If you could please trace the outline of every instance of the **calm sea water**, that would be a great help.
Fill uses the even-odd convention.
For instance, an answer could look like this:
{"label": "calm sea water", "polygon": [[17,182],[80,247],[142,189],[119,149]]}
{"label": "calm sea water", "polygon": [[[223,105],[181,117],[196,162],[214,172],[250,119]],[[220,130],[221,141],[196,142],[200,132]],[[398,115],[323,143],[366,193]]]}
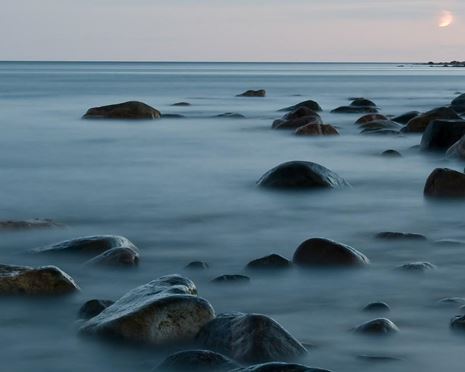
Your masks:
{"label": "calm sea water", "polygon": [[[462,170],[465,164],[444,160],[440,155],[425,155],[410,147],[419,143],[420,136],[376,137],[358,135],[357,115],[330,115],[329,110],[347,103],[349,97],[363,96],[374,100],[385,114],[398,114],[411,110],[423,111],[449,103],[456,93],[465,91],[465,70],[376,64],[80,63],[0,63],[0,175],[0,219],[52,218],[69,226],[65,229],[1,233],[0,262],[12,264],[56,264],[73,276],[82,288],[81,294],[62,299],[0,299],[0,360],[11,371],[148,371],[170,352],[166,350],[113,345],[76,336],[75,314],[82,303],[91,298],[116,299],[128,290],[165,274],[183,273],[195,281],[201,295],[211,301],[217,312],[232,311],[257,312],[272,316],[300,340],[314,346],[303,363],[340,372],[368,371],[373,372],[461,370],[465,361],[465,338],[451,333],[447,323],[460,309],[434,306],[439,298],[465,295],[464,246],[439,246],[424,242],[378,242],[372,237],[376,232],[393,230],[426,234],[430,239],[465,239],[464,203],[427,203],[421,194],[428,173],[440,165]],[[251,285],[223,288],[209,282],[219,274],[241,273],[248,261],[273,252],[289,257],[303,240],[312,237],[326,237],[349,244],[366,254],[373,261],[369,269],[352,272],[291,272],[276,276],[253,275]],[[30,255],[27,250],[58,241],[91,234],[117,234],[126,236],[142,250],[141,266],[133,272],[83,268],[77,260]],[[271,167],[288,160],[307,160],[322,164],[346,178],[354,188],[337,192],[300,193],[270,192],[256,188],[255,181]],[[315,99],[324,107],[323,120],[340,127],[340,138],[299,138],[288,132],[270,130],[271,122],[282,115],[276,110],[306,99]],[[80,121],[80,116],[90,107],[128,100],[142,100],[165,113],[181,113],[187,118],[142,122]],[[360,308],[373,300],[387,301],[393,309],[389,316],[402,331],[390,339],[368,339],[352,334],[349,329],[374,317],[361,312]],[[439,270],[422,276],[404,275],[392,269],[401,264],[418,260],[433,262]],[[198,273],[185,273],[183,267],[192,260],[208,260],[212,269]],[[238,98],[234,96],[247,89],[262,89],[268,91],[268,98]],[[362,360],[357,356],[366,354],[398,357],[400,361],[375,363]],[[225,112],[240,112],[248,118],[241,120],[211,118]],[[379,154],[390,147],[404,153],[401,159],[382,158]],[[170,107],[177,101],[190,101],[191,107]]]}

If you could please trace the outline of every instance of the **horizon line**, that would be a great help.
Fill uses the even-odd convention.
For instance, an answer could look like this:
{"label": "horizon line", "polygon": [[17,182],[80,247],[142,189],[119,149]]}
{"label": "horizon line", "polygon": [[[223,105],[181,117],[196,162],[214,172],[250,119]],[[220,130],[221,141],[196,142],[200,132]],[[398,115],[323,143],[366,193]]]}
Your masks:
{"label": "horizon line", "polygon": [[[40,59],[28,59],[24,60],[6,59],[4,60],[0,60],[0,63],[226,63],[261,64],[316,64],[320,63],[329,64],[404,64],[421,64],[430,62],[428,61],[421,61],[423,62],[415,61],[283,61],[246,61],[248,60],[240,61],[235,61],[221,60],[215,61],[209,60],[205,61],[197,60],[64,60],[54,59],[50,60]],[[433,63],[451,62],[449,61],[442,61],[440,62],[435,62]]]}

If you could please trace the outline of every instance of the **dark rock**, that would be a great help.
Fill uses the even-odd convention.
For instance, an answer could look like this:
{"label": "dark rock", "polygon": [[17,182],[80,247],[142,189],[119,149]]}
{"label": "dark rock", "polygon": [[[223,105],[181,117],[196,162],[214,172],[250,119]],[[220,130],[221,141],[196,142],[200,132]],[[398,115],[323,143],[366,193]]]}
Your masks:
{"label": "dark rock", "polygon": [[78,291],[79,287],[70,276],[55,266],[47,266],[35,268],[24,266],[16,266],[0,264],[0,295],[63,295]]}
{"label": "dark rock", "polygon": [[376,120],[365,123],[360,124],[361,129],[377,130],[382,129],[387,129],[400,130],[402,127],[398,124],[389,119],[387,120]]}
{"label": "dark rock", "polygon": [[86,262],[86,265],[105,266],[137,266],[139,262],[139,253],[131,248],[123,247],[114,248],[104,252]]}
{"label": "dark rock", "polygon": [[292,262],[278,254],[272,254],[267,256],[254,260],[248,263],[246,267],[248,269],[264,270],[273,269],[286,269],[292,267]]}
{"label": "dark rock", "polygon": [[309,116],[313,116],[317,117],[321,119],[321,118],[317,111],[311,109],[307,107],[299,107],[294,110],[287,113],[281,118],[284,120],[292,120],[301,118]]}
{"label": "dark rock", "polygon": [[341,106],[331,111],[333,113],[346,113],[350,114],[365,113],[377,113],[378,109],[376,107],[366,106]]}
{"label": "dark rock", "polygon": [[172,119],[185,118],[185,116],[180,114],[161,114],[161,118],[166,119]]}
{"label": "dark rock", "polygon": [[272,129],[297,129],[303,126],[310,124],[323,124],[321,117],[316,113],[306,108],[300,108],[295,111],[288,113],[283,118],[275,120],[272,125]]}
{"label": "dark rock", "polygon": [[406,124],[412,119],[420,115],[420,112],[416,111],[410,111],[392,118],[392,120],[398,123],[406,125],[404,124]]}
{"label": "dark rock", "polygon": [[226,372],[239,367],[239,365],[230,359],[220,354],[207,350],[189,350],[175,353],[166,358],[154,371],[167,372],[184,372],[188,371],[197,372],[204,372],[208,371],[215,372]]}
{"label": "dark rock", "polygon": [[451,321],[450,324],[451,329],[455,330],[456,331],[464,332],[465,330],[465,315],[455,316]]}
{"label": "dark rock", "polygon": [[284,188],[307,189],[318,188],[340,188],[350,186],[345,180],[330,170],[316,163],[301,161],[293,161],[284,163],[272,169],[263,175],[258,182],[258,186],[273,188]]}
{"label": "dark rock", "polygon": [[364,98],[355,98],[351,103],[350,105],[352,106],[359,107],[374,107],[378,106],[372,101]]}
{"label": "dark rock", "polygon": [[229,372],[330,372],[330,371],[322,369],[317,368],[313,368],[298,364],[291,364],[280,362],[272,362],[268,363],[256,365],[252,365],[252,366],[235,369]]}
{"label": "dark rock", "polygon": [[307,124],[307,125],[297,128],[295,132],[296,135],[305,136],[320,136],[339,135],[339,133],[336,128],[335,129],[332,125],[326,124]]}
{"label": "dark rock", "polygon": [[221,118],[237,119],[241,119],[245,118],[245,116],[239,113],[237,113],[227,112],[222,114],[216,115],[216,117]]}
{"label": "dark rock", "polygon": [[192,105],[188,102],[179,102],[172,104],[172,106],[176,106],[183,107],[191,106]]}
{"label": "dark rock", "polygon": [[357,125],[359,125],[375,121],[384,120],[389,120],[386,116],[379,114],[366,114],[358,119],[355,123]]}
{"label": "dark rock", "polygon": [[397,269],[399,270],[410,273],[427,273],[425,272],[436,270],[436,266],[428,262],[412,262],[414,263],[410,263],[402,265]]}
{"label": "dark rock", "polygon": [[136,101],[127,102],[105,106],[90,108],[82,118],[86,119],[155,119],[160,118],[161,115],[159,111],[152,107],[144,103]]}
{"label": "dark rock", "polygon": [[122,236],[104,235],[99,236],[93,236],[78,238],[61,242],[53,245],[35,249],[34,252],[39,253],[71,253],[89,255],[99,254],[114,248],[124,247],[132,249],[137,252],[137,248],[126,238]]}
{"label": "dark rock", "polygon": [[374,302],[365,306],[362,310],[365,312],[389,312],[390,310],[390,306],[383,302]]}
{"label": "dark rock", "polygon": [[209,267],[208,263],[201,261],[194,261],[185,266],[185,269],[194,270],[201,270],[208,269]]}
{"label": "dark rock", "polygon": [[284,108],[278,111],[293,111],[303,107],[317,112],[322,111],[322,109],[320,105],[315,101],[311,100],[306,100],[295,105]]}
{"label": "dark rock", "polygon": [[462,138],[465,134],[465,120],[435,120],[430,123],[423,134],[421,142],[421,149],[428,151],[445,151]]}
{"label": "dark rock", "polygon": [[377,335],[390,335],[399,332],[398,328],[393,322],[388,319],[384,318],[379,318],[367,322],[362,324],[355,329],[355,332],[362,334]]}
{"label": "dark rock", "polygon": [[460,95],[459,96],[452,100],[451,105],[452,109],[458,113],[462,114],[465,113],[465,93]]}
{"label": "dark rock", "polygon": [[433,242],[435,245],[446,246],[465,246],[465,241],[450,239],[444,239]]}
{"label": "dark rock", "polygon": [[402,157],[402,156],[398,151],[391,149],[384,151],[381,155],[386,157],[390,157],[395,158]]}
{"label": "dark rock", "polygon": [[197,335],[197,340],[203,347],[217,351],[241,362],[250,363],[259,363],[279,360],[288,361],[299,357],[306,353],[305,347],[274,320],[264,315],[256,314],[233,313],[231,314],[222,314],[204,326]]}
{"label": "dark rock", "polygon": [[248,90],[236,96],[241,97],[265,97],[266,95],[266,91],[262,89],[260,90]]}
{"label": "dark rock", "polygon": [[444,307],[459,307],[465,304],[465,298],[457,297],[447,297],[449,298],[444,298],[437,301],[436,304],[436,305]]}
{"label": "dark rock", "polygon": [[424,194],[426,197],[439,198],[465,198],[465,174],[446,168],[437,168],[431,173],[426,182],[424,190]]}
{"label": "dark rock", "polygon": [[452,158],[454,158],[465,159],[465,134],[464,136],[449,148],[446,153],[447,157]]}
{"label": "dark rock", "polygon": [[233,275],[222,275],[212,280],[212,282],[217,283],[248,283],[250,282],[250,278],[244,275],[235,274]]}
{"label": "dark rock", "polygon": [[369,264],[368,258],[358,251],[351,247],[331,240],[320,238],[314,238],[307,240],[300,245],[295,252],[293,258],[294,263],[301,266],[320,267],[338,267],[363,266]]}
{"label": "dark rock", "polygon": [[108,300],[104,300],[92,299],[94,300],[90,300],[83,304],[79,310],[78,314],[78,318],[81,319],[87,320],[96,316],[100,314],[101,312],[114,303],[114,301]]}
{"label": "dark rock", "polygon": [[366,128],[361,131],[361,134],[368,135],[385,135],[396,136],[400,135],[400,131],[399,131],[392,129],[374,129]]}
{"label": "dark rock", "polygon": [[390,356],[379,355],[375,355],[361,354],[363,355],[358,355],[357,358],[360,359],[364,360],[368,362],[388,362],[401,361],[402,359],[398,357]]}
{"label": "dark rock", "polygon": [[113,304],[83,324],[80,331],[84,334],[104,336],[128,341],[158,345],[177,343],[190,342],[202,327],[215,317],[214,311],[211,305],[205,300],[196,296],[197,290],[193,282],[183,277],[176,275],[171,275],[163,277],[131,290]]}
{"label": "dark rock", "polygon": [[423,235],[414,233],[396,232],[381,232],[375,235],[377,239],[390,240],[422,240],[424,241],[428,239]]}
{"label": "dark rock", "polygon": [[10,220],[0,221],[0,230],[22,230],[37,229],[48,228],[63,227],[63,225],[56,222],[50,219],[31,219],[29,220]]}
{"label": "dark rock", "polygon": [[421,114],[416,117],[412,118],[403,129],[404,132],[415,133],[419,133],[424,132],[430,123],[435,120],[456,120],[460,118],[455,111],[450,108],[446,107],[440,107],[427,112]]}

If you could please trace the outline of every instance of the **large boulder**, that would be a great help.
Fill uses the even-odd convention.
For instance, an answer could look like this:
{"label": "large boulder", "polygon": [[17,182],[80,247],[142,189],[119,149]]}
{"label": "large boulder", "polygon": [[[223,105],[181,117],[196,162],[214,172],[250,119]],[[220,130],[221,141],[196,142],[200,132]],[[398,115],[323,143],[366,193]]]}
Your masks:
{"label": "large boulder", "polygon": [[124,266],[128,267],[137,266],[139,262],[140,258],[138,252],[131,248],[125,247],[117,247],[104,252],[97,256],[87,261],[85,265],[98,266]]}
{"label": "large boulder", "polygon": [[446,153],[447,157],[452,158],[456,158],[465,159],[465,134],[464,136],[449,148]]}
{"label": "large boulder", "polygon": [[349,184],[341,177],[327,168],[315,163],[303,161],[290,161],[282,164],[272,169],[266,173],[259,179],[258,186],[273,188],[303,189],[332,188],[339,188],[349,186]]}
{"label": "large boulder", "polygon": [[456,120],[460,118],[455,111],[448,107],[440,107],[421,114],[411,119],[403,129],[404,132],[415,133],[423,133],[430,123],[435,120]]}
{"label": "large boulder", "polygon": [[396,122],[404,125],[408,123],[411,120],[421,114],[417,111],[410,111],[403,114],[393,117],[392,120]]}
{"label": "large boulder", "polygon": [[426,182],[424,190],[424,195],[428,197],[439,198],[465,198],[465,174],[446,168],[437,168],[431,173]]}
{"label": "large boulder", "polygon": [[427,151],[445,151],[465,135],[465,120],[435,120],[430,123],[423,134],[421,142],[421,149]]}
{"label": "large boulder", "polygon": [[161,117],[161,113],[154,108],[142,102],[134,101],[131,101],[122,103],[104,106],[90,108],[83,117],[85,119],[129,119],[133,120],[138,119],[157,119]]}
{"label": "large boulder", "polygon": [[295,105],[284,108],[278,111],[293,111],[298,109],[302,107],[307,108],[309,109],[317,112],[322,111],[322,109],[320,105],[315,101],[311,100],[306,100]]}
{"label": "large boulder", "polygon": [[204,372],[208,371],[213,372],[226,372],[239,367],[237,363],[226,357],[218,353],[207,350],[188,350],[184,351],[178,352],[167,357],[154,371],[167,372],[184,372],[188,371],[197,372]]}
{"label": "large boulder", "polygon": [[305,125],[312,124],[323,124],[322,120],[318,113],[308,108],[304,107],[300,107],[295,110],[290,112],[286,114],[280,119],[275,120],[272,125],[272,129],[296,129]]}
{"label": "large boulder", "polygon": [[458,113],[462,114],[465,113],[465,93],[460,95],[459,96],[452,100],[451,105],[452,109]]}
{"label": "large boulder", "polygon": [[322,369],[317,368],[313,368],[298,364],[292,364],[280,362],[270,362],[272,363],[267,363],[240,368],[235,369],[229,372],[330,372],[330,371]]}
{"label": "large boulder", "polygon": [[313,238],[307,240],[300,245],[295,252],[293,258],[294,263],[300,266],[309,267],[358,267],[367,265],[369,262],[368,258],[360,252],[350,246],[327,239],[321,238]]}
{"label": "large boulder", "polygon": [[239,97],[265,97],[266,95],[266,91],[263,89],[259,89],[261,90],[248,90],[242,93],[237,95]]}
{"label": "large boulder", "polygon": [[201,328],[216,316],[211,305],[205,300],[196,296],[197,290],[193,282],[186,278],[176,275],[169,275],[157,279],[130,291],[98,315],[92,318],[83,324],[80,330],[82,334],[105,336],[129,341],[159,345],[168,344],[176,342],[188,342],[192,340]]}
{"label": "large boulder", "polygon": [[339,133],[336,128],[335,129],[332,125],[326,124],[308,124],[303,126],[296,129],[295,134],[301,136],[322,136],[339,135]]}
{"label": "large boulder", "polygon": [[229,314],[222,314],[207,324],[201,329],[196,338],[202,347],[222,353],[236,360],[247,363],[258,363],[272,361],[287,361],[295,359],[306,353],[305,347],[274,320],[264,315],[256,314],[233,313]]}
{"label": "large boulder", "polygon": [[63,295],[78,291],[79,287],[70,276],[55,266],[47,266],[35,268],[24,266],[17,266],[0,264],[0,295]]}

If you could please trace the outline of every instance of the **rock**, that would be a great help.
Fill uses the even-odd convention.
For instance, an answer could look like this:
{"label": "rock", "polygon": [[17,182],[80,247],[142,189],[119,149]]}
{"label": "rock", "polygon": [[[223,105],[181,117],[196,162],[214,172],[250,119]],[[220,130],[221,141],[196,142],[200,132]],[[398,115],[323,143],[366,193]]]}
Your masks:
{"label": "rock", "polygon": [[361,354],[363,355],[358,355],[357,358],[368,362],[391,362],[400,361],[403,359],[398,357],[393,356],[377,355],[365,354]]}
{"label": "rock", "polygon": [[339,135],[339,132],[332,125],[326,124],[307,124],[307,125],[297,128],[295,132],[296,135],[305,136],[320,136]]}
{"label": "rock", "polygon": [[355,329],[355,332],[362,334],[377,335],[389,335],[394,334],[399,332],[399,328],[391,321],[385,318],[379,318],[367,322],[362,324]]}
{"label": "rock", "polygon": [[265,97],[266,95],[266,91],[262,89],[258,90],[248,90],[236,96],[241,97]]}
{"label": "rock", "polygon": [[396,136],[400,135],[400,131],[399,131],[392,129],[375,129],[365,128],[367,129],[363,129],[360,133],[366,135],[387,135]]}
{"label": "rock", "polygon": [[284,108],[278,111],[293,111],[303,107],[318,112],[322,111],[322,109],[320,105],[315,101],[311,100],[306,100],[295,105]]}
{"label": "rock", "polygon": [[166,358],[154,371],[167,372],[184,372],[188,371],[197,372],[204,372],[208,371],[215,372],[226,372],[239,367],[239,365],[230,359],[220,354],[207,350],[189,350],[175,353]]}
{"label": "rock", "polygon": [[462,332],[465,331],[465,315],[461,315],[453,318],[450,322],[450,326],[453,330]]}
{"label": "rock", "polygon": [[412,119],[420,115],[420,112],[416,111],[410,111],[403,114],[396,116],[392,118],[393,121],[402,124],[406,124]]}
{"label": "rock", "polygon": [[323,124],[321,117],[315,112],[305,107],[302,107],[285,115],[280,119],[275,120],[272,125],[272,129],[297,129],[303,126],[310,124]]}
{"label": "rock", "polygon": [[208,263],[201,261],[194,261],[185,266],[185,269],[194,270],[201,270],[208,269],[209,267]]}
{"label": "rock", "polygon": [[247,264],[246,268],[256,270],[265,270],[274,269],[272,270],[281,269],[287,269],[292,266],[292,262],[278,254],[272,254],[252,261]]}
{"label": "rock", "polygon": [[465,113],[465,93],[460,95],[459,96],[452,100],[451,105],[452,109],[458,113],[461,114]]}
{"label": "rock", "polygon": [[64,241],[53,245],[35,249],[34,252],[39,253],[58,253],[62,254],[67,253],[90,255],[100,254],[114,248],[124,247],[132,249],[137,252],[139,250],[128,239],[122,236],[104,235],[97,236],[90,236]]}
{"label": "rock", "polygon": [[399,270],[410,273],[424,273],[428,271],[431,271],[436,270],[436,266],[428,262],[412,262],[414,263],[410,263],[402,265],[397,269]]}
{"label": "rock", "polygon": [[97,256],[87,261],[85,265],[100,266],[137,266],[139,262],[139,255],[136,251],[131,248],[123,247],[114,248],[104,252]]}
{"label": "rock", "polygon": [[384,120],[389,120],[386,116],[379,114],[366,114],[358,119],[355,123],[357,125],[363,124],[375,121]]}
{"label": "rock", "polygon": [[222,275],[212,280],[212,282],[217,283],[248,283],[250,282],[250,278],[244,275],[234,274],[236,275]]}
{"label": "rock", "polygon": [[100,314],[101,312],[114,303],[114,301],[108,300],[104,300],[94,299],[86,302],[82,305],[78,312],[78,318],[81,319],[87,320],[96,316]]}
{"label": "rock", "polygon": [[446,153],[446,156],[450,158],[454,158],[465,159],[465,134],[464,136],[449,148]]}
{"label": "rock", "polygon": [[426,182],[424,190],[424,194],[426,197],[439,198],[465,198],[465,174],[446,168],[437,168],[431,173]]}
{"label": "rock", "polygon": [[228,112],[221,114],[215,116],[218,118],[222,118],[237,119],[241,119],[245,118],[245,116],[239,113]]}
{"label": "rock", "polygon": [[375,120],[369,122],[360,124],[361,129],[377,130],[382,129],[387,129],[400,130],[402,127],[398,124],[390,120]]}
{"label": "rock", "polygon": [[395,158],[402,157],[402,156],[398,151],[391,149],[384,151],[381,155],[386,157],[390,157]]}
{"label": "rock", "polygon": [[313,368],[298,364],[291,364],[280,362],[272,362],[268,363],[256,365],[252,365],[252,366],[235,369],[229,372],[330,372],[330,371],[317,368]]}
{"label": "rock", "polygon": [[185,107],[190,106],[192,105],[188,102],[178,102],[173,104],[170,106],[174,106]]}
{"label": "rock", "polygon": [[136,101],[127,102],[105,106],[90,108],[82,118],[86,119],[156,119],[161,117],[161,113],[154,108],[144,103]]}
{"label": "rock", "polygon": [[414,233],[396,232],[381,232],[375,235],[376,239],[390,240],[420,240],[424,241],[428,239],[423,235]]}
{"label": "rock", "polygon": [[354,99],[353,99],[350,105],[350,106],[361,107],[374,107],[378,106],[372,101],[364,98],[356,98]]}
{"label": "rock", "polygon": [[320,238],[314,238],[307,240],[300,245],[295,252],[293,258],[293,262],[299,266],[322,267],[337,267],[364,266],[370,263],[369,262],[368,258],[358,251],[351,247],[331,240]]}
{"label": "rock", "polygon": [[388,312],[390,311],[390,307],[384,302],[374,302],[365,306],[362,310],[362,311],[367,312]]}
{"label": "rock", "polygon": [[375,107],[367,106],[354,106],[350,105],[352,106],[341,106],[331,111],[333,113],[346,113],[350,114],[363,113],[377,113],[378,111],[379,110]]}
{"label": "rock", "polygon": [[63,227],[63,225],[56,222],[50,219],[31,219],[29,220],[8,220],[0,221],[0,230],[22,230],[37,229],[48,228]]}
{"label": "rock", "polygon": [[271,188],[307,189],[326,188],[340,188],[350,186],[344,179],[325,167],[315,163],[303,161],[292,161],[281,164],[267,172],[259,179],[258,184],[259,186]]}
{"label": "rock", "polygon": [[83,324],[80,330],[83,334],[104,336],[134,342],[158,345],[177,343],[190,342],[202,327],[216,316],[211,305],[205,300],[196,296],[197,290],[193,282],[186,278],[176,275],[169,275],[157,279],[130,291],[98,315],[92,318]]}
{"label": "rock", "polygon": [[259,363],[278,360],[287,361],[292,360],[301,356],[306,353],[305,347],[274,320],[264,315],[256,314],[232,313],[228,314],[222,314],[207,324],[201,329],[196,338],[199,343],[203,347],[222,353],[238,361],[246,363]]}
{"label": "rock", "polygon": [[450,108],[446,107],[440,107],[427,112],[421,114],[416,117],[412,118],[403,129],[404,132],[415,133],[419,133],[424,132],[430,123],[435,120],[456,120],[460,118],[455,111]]}
{"label": "rock", "polygon": [[55,266],[46,266],[35,268],[24,266],[16,266],[0,264],[0,295],[63,295],[78,291],[79,287],[70,276]]}
{"label": "rock", "polygon": [[436,305],[444,307],[459,307],[464,305],[465,303],[465,298],[457,297],[447,297],[449,298],[444,298],[437,301],[436,304]]}
{"label": "rock", "polygon": [[445,151],[462,138],[465,134],[465,120],[435,120],[430,123],[423,134],[421,142],[421,149],[425,151]]}
{"label": "rock", "polygon": [[465,241],[458,240],[452,239],[442,239],[434,242],[435,245],[446,246],[465,246]]}

